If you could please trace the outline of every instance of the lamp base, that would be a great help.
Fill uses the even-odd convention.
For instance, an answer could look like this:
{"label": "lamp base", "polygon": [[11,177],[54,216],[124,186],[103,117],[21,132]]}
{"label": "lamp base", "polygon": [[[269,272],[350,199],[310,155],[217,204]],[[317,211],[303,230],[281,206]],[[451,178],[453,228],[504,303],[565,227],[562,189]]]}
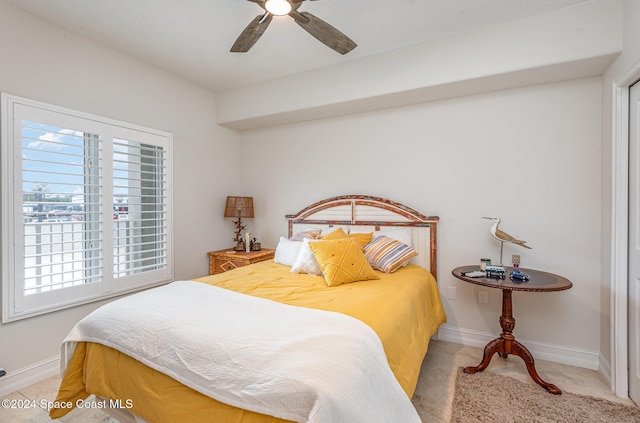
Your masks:
{"label": "lamp base", "polygon": [[244,252],[246,248],[245,245],[246,244],[242,241],[239,241],[234,248],[235,251],[242,251]]}

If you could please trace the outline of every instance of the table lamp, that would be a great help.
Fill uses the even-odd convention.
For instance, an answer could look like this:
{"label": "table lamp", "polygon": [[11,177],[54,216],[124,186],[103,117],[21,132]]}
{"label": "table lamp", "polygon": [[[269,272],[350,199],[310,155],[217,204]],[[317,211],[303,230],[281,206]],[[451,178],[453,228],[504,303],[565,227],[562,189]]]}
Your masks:
{"label": "table lamp", "polygon": [[233,239],[236,244],[234,248],[237,251],[244,251],[245,249],[244,241],[240,233],[247,227],[243,225],[241,219],[244,218],[254,218],[253,197],[227,196],[224,217],[238,218],[234,222],[236,226],[235,235]]}

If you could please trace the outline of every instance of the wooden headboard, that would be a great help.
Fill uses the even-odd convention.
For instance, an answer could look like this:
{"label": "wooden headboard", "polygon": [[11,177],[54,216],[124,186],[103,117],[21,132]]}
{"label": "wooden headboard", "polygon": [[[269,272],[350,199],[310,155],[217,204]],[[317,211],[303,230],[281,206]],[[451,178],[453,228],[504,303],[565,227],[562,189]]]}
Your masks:
{"label": "wooden headboard", "polygon": [[307,229],[333,227],[355,228],[361,231],[379,231],[383,228],[394,227],[408,227],[411,231],[413,242],[413,247],[419,254],[413,261],[429,270],[437,280],[437,223],[440,217],[434,216],[426,216],[402,204],[384,198],[362,195],[345,195],[322,200],[304,208],[296,214],[287,214],[289,238],[296,233]]}

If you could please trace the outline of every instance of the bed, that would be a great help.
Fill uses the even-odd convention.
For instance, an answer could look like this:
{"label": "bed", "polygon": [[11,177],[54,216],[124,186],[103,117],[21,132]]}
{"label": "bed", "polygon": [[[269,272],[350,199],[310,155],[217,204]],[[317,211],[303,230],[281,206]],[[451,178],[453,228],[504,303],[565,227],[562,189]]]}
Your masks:
{"label": "bed", "polygon": [[[63,378],[54,407],[49,411],[52,418],[62,417],[91,394],[97,396],[100,406],[119,420],[143,422],[210,421],[247,423],[295,421],[419,421],[410,401],[430,339],[446,319],[437,289],[437,217],[427,217],[404,205],[377,196],[347,195],[319,201],[287,217],[289,234],[280,238],[274,259],[191,281],[180,281],[121,299],[97,310],[77,325],[62,346],[61,367]],[[351,283],[337,283],[354,269],[344,270],[334,264],[334,248],[358,250],[368,261],[361,266],[367,276]],[[390,244],[404,247],[402,263],[376,256],[372,246]],[[298,269],[302,254],[293,247],[312,252],[322,265],[323,275]],[[370,271],[371,256],[375,256],[381,270]]]}

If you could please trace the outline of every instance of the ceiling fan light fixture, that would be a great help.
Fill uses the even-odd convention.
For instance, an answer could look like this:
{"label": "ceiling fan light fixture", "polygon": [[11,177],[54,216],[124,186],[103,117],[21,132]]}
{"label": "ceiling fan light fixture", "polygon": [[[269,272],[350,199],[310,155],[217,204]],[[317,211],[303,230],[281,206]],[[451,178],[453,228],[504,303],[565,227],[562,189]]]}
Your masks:
{"label": "ceiling fan light fixture", "polygon": [[230,50],[234,53],[246,53],[262,36],[274,18],[274,16],[288,16],[293,18],[294,22],[319,41],[340,54],[345,54],[357,47],[356,43],[340,31],[321,19],[310,13],[297,11],[305,0],[247,0],[260,6],[263,13],[257,16],[248,24],[235,41]]}
{"label": "ceiling fan light fixture", "polygon": [[288,14],[292,9],[291,3],[287,0],[267,0],[264,6],[267,11],[272,14],[278,16],[283,16]]}

